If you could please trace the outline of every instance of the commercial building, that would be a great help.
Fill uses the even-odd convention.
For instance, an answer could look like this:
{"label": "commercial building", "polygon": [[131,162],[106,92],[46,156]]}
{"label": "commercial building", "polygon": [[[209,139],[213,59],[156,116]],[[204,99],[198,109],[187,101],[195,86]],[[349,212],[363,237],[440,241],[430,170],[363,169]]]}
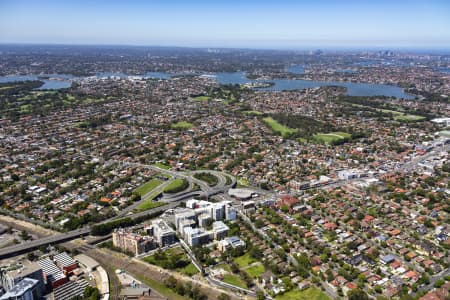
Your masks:
{"label": "commercial building", "polygon": [[180,223],[184,220],[192,220],[196,221],[197,217],[195,212],[191,210],[185,210],[185,211],[175,214],[175,224],[177,231],[180,227]]}
{"label": "commercial building", "polygon": [[255,201],[249,200],[250,201],[245,201],[241,203],[241,206],[244,211],[246,214],[255,212],[256,208]]}
{"label": "commercial building", "polygon": [[194,209],[198,208],[207,207],[211,205],[211,203],[207,201],[201,200],[191,199],[186,202],[186,207],[189,208]]}
{"label": "commercial building", "polygon": [[359,177],[359,173],[355,170],[343,170],[338,172],[338,178],[342,180],[347,180],[354,179]]}
{"label": "commercial building", "polygon": [[187,242],[191,247],[198,246],[200,246],[207,243],[211,240],[211,233],[207,231],[202,228],[196,228],[187,227],[184,231],[184,235]]}
{"label": "commercial building", "polygon": [[88,272],[92,272],[96,270],[100,265],[97,261],[88,256],[84,254],[80,254],[74,257],[80,264],[86,268]]}
{"label": "commercial building", "polygon": [[126,251],[129,251],[135,255],[139,255],[140,254],[148,251],[152,249],[156,248],[156,244],[152,238],[148,237],[144,237],[140,235],[135,233],[129,232],[123,229],[116,229],[113,233],[112,238],[113,236],[113,245]]}
{"label": "commercial building", "polygon": [[247,200],[251,198],[255,195],[256,195],[255,191],[247,188],[237,188],[233,189],[229,189],[228,194],[230,196],[235,198],[239,200]]}
{"label": "commercial building", "polygon": [[211,221],[211,215],[209,214],[204,213],[204,214],[199,215],[198,218],[198,222],[199,226],[204,228],[205,227],[206,227],[209,221],[210,219]]}
{"label": "commercial building", "polygon": [[446,126],[450,126],[450,118],[446,117],[444,118],[436,118],[431,120],[431,122],[441,125]]}
{"label": "commercial building", "polygon": [[0,300],[35,300],[39,299],[42,295],[39,291],[39,281],[31,278],[25,278],[15,284],[13,288],[6,293],[0,297]]}
{"label": "commercial building", "polygon": [[212,217],[215,221],[223,220],[225,215],[225,211],[224,206],[222,203],[216,203],[218,204],[213,204],[211,209]]}
{"label": "commercial building", "polygon": [[225,219],[229,221],[233,221],[236,220],[237,214],[236,209],[230,206],[226,206],[225,209]]}
{"label": "commercial building", "polygon": [[34,262],[24,261],[21,265],[8,272],[1,277],[1,286],[7,291],[11,290],[17,283],[21,281],[25,278],[29,278],[37,280],[38,282],[37,286],[39,294],[45,294],[45,288],[44,275],[42,269],[38,263]]}
{"label": "commercial building", "polygon": [[66,275],[57,267],[53,261],[48,258],[37,261],[40,267],[41,267],[44,275],[44,279],[47,285],[52,288],[56,288],[68,282],[68,279]]}
{"label": "commercial building", "polygon": [[212,230],[214,235],[214,239],[219,240],[223,239],[223,238],[227,237],[229,231],[229,227],[221,221],[215,221],[213,224],[213,228]]}
{"label": "commercial building", "polygon": [[67,253],[63,252],[54,256],[54,260],[56,265],[67,275],[71,273],[73,273],[71,272],[79,267],[77,262],[73,259],[67,254]]}
{"label": "commercial building", "polygon": [[165,246],[170,245],[176,242],[176,236],[175,231],[162,220],[160,219],[159,219],[152,222],[153,232],[153,234],[156,240],[160,247],[164,247]]}
{"label": "commercial building", "polygon": [[235,236],[231,236],[233,237],[227,237],[220,241],[218,245],[218,247],[219,251],[223,252],[227,251],[231,249],[235,249],[241,247],[245,247],[246,245],[244,241],[243,241],[239,238]]}

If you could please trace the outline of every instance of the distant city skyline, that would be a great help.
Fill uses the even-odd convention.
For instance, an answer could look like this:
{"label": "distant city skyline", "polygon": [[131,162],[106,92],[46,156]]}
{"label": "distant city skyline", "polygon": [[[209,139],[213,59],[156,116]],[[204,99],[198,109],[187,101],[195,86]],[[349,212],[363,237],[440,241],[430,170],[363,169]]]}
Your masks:
{"label": "distant city skyline", "polygon": [[203,47],[294,49],[319,48],[331,48],[450,49],[450,1],[348,1],[286,1],[205,1],[201,0],[189,1],[141,1],[137,0],[123,1],[53,1],[0,0],[0,43],[104,44]]}

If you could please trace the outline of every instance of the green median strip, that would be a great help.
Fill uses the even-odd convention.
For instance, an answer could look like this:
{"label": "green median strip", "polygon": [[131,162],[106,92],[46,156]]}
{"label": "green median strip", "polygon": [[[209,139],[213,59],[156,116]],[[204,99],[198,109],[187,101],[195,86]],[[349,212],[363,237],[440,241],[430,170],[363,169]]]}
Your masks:
{"label": "green median strip", "polygon": [[164,189],[164,193],[177,193],[182,191],[188,188],[189,187],[189,183],[184,179],[180,179],[178,178],[171,181],[171,183]]}
{"label": "green median strip", "polygon": [[160,162],[158,162],[153,165],[161,169],[168,170],[170,169],[170,166],[162,163]]}
{"label": "green median strip", "polygon": [[166,204],[162,202],[153,201],[154,196],[153,198],[149,199],[150,198],[145,199],[143,202],[138,205],[136,209],[139,211],[144,211],[155,208]]}
{"label": "green median strip", "polygon": [[153,179],[148,182],[140,186],[136,189],[135,188],[134,193],[139,194],[137,195],[143,196],[145,195],[163,183],[164,182],[158,179]]}

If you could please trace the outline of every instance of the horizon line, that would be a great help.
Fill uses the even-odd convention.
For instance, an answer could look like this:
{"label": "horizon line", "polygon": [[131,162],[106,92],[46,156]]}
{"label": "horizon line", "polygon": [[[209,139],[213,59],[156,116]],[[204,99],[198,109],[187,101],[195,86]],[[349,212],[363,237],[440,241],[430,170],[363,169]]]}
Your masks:
{"label": "horizon line", "polygon": [[369,46],[365,45],[350,45],[346,46],[342,45],[318,45],[298,46],[294,47],[290,46],[278,47],[266,46],[268,47],[261,46],[257,47],[239,46],[211,46],[203,45],[193,46],[171,44],[169,45],[160,44],[128,43],[71,43],[49,42],[0,42],[0,46],[63,46],[105,47],[105,46],[114,47],[133,47],[166,48],[202,49],[246,50],[284,51],[300,51],[323,50],[332,50],[343,51],[348,50],[369,51],[373,50],[400,51],[425,51],[429,50],[434,52],[439,51],[450,51],[450,46],[426,46],[390,45],[373,45]]}

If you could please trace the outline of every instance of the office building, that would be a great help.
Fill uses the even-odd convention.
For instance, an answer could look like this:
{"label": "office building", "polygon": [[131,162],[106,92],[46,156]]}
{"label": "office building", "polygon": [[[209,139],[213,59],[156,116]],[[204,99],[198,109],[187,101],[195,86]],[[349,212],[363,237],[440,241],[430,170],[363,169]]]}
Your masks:
{"label": "office building", "polygon": [[229,231],[229,227],[221,221],[215,221],[213,224],[213,226],[212,231],[214,235],[214,239],[219,240],[223,239],[223,238],[227,237]]}
{"label": "office building", "polygon": [[158,220],[153,221],[152,225],[153,229],[153,234],[156,240],[160,247],[164,247],[165,246],[170,245],[176,242],[176,236],[175,231],[162,220],[158,218]]}
{"label": "office building", "polygon": [[211,240],[211,233],[207,231],[202,228],[194,228],[188,227],[184,229],[184,234],[187,244],[192,247],[196,246],[200,246],[207,243]]}
{"label": "office building", "polygon": [[0,300],[36,300],[40,299],[41,295],[39,292],[39,281],[31,278],[24,278],[17,283],[8,291],[0,297]]}

